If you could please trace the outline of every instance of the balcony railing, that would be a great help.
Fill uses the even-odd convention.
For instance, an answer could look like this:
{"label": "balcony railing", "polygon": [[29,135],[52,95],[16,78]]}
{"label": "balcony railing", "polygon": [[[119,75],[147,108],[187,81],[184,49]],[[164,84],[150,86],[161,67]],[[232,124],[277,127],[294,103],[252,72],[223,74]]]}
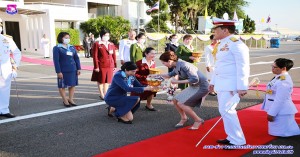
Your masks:
{"label": "balcony railing", "polygon": [[58,3],[44,2],[24,2],[25,5],[35,5],[39,4],[44,5],[52,5],[57,6],[72,7],[84,8],[87,6],[83,5],[78,5],[68,4]]}

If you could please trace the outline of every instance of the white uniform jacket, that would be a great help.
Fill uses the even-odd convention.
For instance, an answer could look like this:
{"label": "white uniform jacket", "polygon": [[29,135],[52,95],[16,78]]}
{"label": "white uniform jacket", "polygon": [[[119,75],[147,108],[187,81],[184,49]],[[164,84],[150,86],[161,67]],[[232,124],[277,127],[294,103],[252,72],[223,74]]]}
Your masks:
{"label": "white uniform jacket", "polygon": [[293,82],[289,74],[286,71],[286,73],[279,75],[275,76],[275,78],[268,83],[265,98],[262,107],[262,109],[266,111],[269,115],[273,116],[290,114],[294,114],[298,112],[293,102],[292,101],[291,95],[293,91]]}
{"label": "white uniform jacket", "polygon": [[204,50],[205,59],[205,63],[206,67],[214,67],[215,62],[214,64],[214,58],[212,54],[212,52],[214,48],[212,45],[207,45]]}
{"label": "white uniform jacket", "polygon": [[17,47],[15,43],[12,38],[4,36],[5,35],[0,34],[0,76],[1,76],[5,79],[7,79],[10,75],[11,77],[12,70],[12,66],[10,58],[10,57],[12,53],[12,58],[13,58],[15,62],[15,65],[17,68],[20,63],[21,59],[21,53],[19,49]]}
{"label": "white uniform jacket", "polygon": [[136,40],[122,39],[124,40],[121,40],[119,47],[119,52],[120,60],[123,60],[125,62],[130,61],[130,49],[131,45],[137,42]]}
{"label": "white uniform jacket", "polygon": [[215,70],[211,80],[210,84],[214,85],[215,91],[225,91],[248,90],[248,78],[250,74],[249,57],[249,49],[242,41],[237,39],[232,35],[231,35],[221,40],[218,46],[218,50],[216,55]]}

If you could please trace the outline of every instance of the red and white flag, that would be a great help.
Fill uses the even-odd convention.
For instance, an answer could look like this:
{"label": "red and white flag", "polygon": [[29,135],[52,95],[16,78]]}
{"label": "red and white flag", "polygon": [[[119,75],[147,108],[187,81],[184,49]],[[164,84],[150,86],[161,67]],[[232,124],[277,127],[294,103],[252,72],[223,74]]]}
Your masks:
{"label": "red and white flag", "polygon": [[154,10],[159,10],[159,1],[155,3],[151,8],[146,11],[147,12],[152,12]]}

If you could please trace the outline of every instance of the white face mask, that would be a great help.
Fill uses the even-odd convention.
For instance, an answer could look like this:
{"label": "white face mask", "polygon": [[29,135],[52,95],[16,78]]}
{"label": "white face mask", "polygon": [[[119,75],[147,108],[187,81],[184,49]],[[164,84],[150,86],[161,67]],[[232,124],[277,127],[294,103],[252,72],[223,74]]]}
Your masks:
{"label": "white face mask", "polygon": [[145,39],[141,39],[140,38],[139,43],[144,44],[146,40]]}
{"label": "white face mask", "polygon": [[103,36],[102,39],[102,40],[106,42],[111,38],[108,36]]}
{"label": "white face mask", "polygon": [[65,39],[64,37],[63,42],[65,44],[69,44],[70,43],[70,39]]}
{"label": "white face mask", "polygon": [[178,39],[171,39],[172,44],[173,43],[177,43],[178,41]]}

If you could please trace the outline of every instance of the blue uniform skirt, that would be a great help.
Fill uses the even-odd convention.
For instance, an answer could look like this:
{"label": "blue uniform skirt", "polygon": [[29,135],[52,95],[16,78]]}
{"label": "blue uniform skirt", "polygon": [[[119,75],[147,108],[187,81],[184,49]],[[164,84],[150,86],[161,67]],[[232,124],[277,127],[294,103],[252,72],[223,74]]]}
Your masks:
{"label": "blue uniform skirt", "polygon": [[57,82],[58,88],[66,88],[76,86],[78,85],[78,78],[77,71],[73,71],[75,72],[65,72],[61,73],[63,74],[63,79],[61,79],[57,78]]}
{"label": "blue uniform skirt", "polygon": [[110,106],[114,107],[116,109],[115,112],[115,116],[118,117],[124,116],[126,114],[130,111],[133,113],[139,108],[140,104],[139,102],[136,106],[134,106],[139,98],[138,96],[112,96],[108,98],[106,96],[105,98],[105,102]]}

